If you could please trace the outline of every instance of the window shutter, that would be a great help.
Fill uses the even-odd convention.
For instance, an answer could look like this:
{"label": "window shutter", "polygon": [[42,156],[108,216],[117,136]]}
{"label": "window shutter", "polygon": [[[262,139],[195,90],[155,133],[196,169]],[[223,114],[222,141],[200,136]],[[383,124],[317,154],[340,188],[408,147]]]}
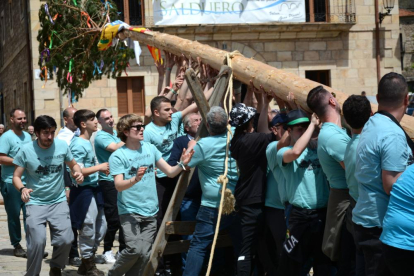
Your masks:
{"label": "window shutter", "polygon": [[127,79],[125,78],[118,78],[117,81],[117,88],[118,108],[118,116],[120,117],[124,115],[128,114],[128,103],[127,98],[128,100],[127,89]]}

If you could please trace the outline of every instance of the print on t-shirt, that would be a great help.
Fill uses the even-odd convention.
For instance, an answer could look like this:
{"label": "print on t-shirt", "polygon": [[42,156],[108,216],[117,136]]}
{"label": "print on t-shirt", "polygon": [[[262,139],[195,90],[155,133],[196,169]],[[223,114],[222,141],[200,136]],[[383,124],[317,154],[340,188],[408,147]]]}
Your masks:
{"label": "print on t-shirt", "polygon": [[[61,164],[51,164],[47,161],[43,160],[39,157],[37,159],[39,160],[41,164],[38,167],[35,172],[36,174],[45,176],[50,174],[51,173],[57,173],[61,172],[63,165]],[[60,155],[54,156],[49,156],[44,159],[59,159],[59,160],[65,157],[64,153]]]}
{"label": "print on t-shirt", "polygon": [[299,168],[306,169],[309,171],[312,170],[314,170],[314,168],[321,168],[321,166],[319,160],[320,159],[306,160],[304,159],[300,162],[299,167]]}
{"label": "print on t-shirt", "polygon": [[169,138],[164,139],[162,143],[163,148],[164,147],[168,147],[172,144],[174,139],[176,139],[177,135],[177,133],[172,133],[174,134],[171,134],[167,137]]}

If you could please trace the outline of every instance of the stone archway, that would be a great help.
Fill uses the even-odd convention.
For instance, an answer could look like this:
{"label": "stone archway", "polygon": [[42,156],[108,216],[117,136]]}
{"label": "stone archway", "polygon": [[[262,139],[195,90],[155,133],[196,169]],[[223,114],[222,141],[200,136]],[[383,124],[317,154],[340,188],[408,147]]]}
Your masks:
{"label": "stone archway", "polygon": [[245,44],[238,42],[232,42],[230,47],[227,50],[231,52],[232,51],[238,50],[244,56],[248,58],[252,58],[255,60],[262,62],[267,63],[265,59],[262,55],[262,54]]}

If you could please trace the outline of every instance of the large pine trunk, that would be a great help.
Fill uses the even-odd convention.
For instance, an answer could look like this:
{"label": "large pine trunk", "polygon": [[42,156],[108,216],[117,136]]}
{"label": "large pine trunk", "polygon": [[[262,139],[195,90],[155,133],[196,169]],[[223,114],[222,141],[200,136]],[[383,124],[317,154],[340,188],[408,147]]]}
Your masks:
{"label": "large pine trunk", "polygon": [[[284,71],[253,59],[244,57],[236,54],[232,60],[232,65],[234,77],[247,85],[252,80],[255,87],[263,86],[265,90],[273,90],[280,98],[285,99],[289,92],[293,92],[299,105],[303,108],[309,110],[306,103],[306,99],[309,91],[313,88],[321,84]],[[131,30],[125,30],[119,34],[120,38],[124,38],[128,37],[141,43],[159,48],[177,55],[183,54],[187,57],[191,57],[195,60],[199,56],[204,64],[208,64],[215,69],[219,70],[223,64],[228,51],[221,50],[198,42],[185,39],[172,35],[156,32],[139,33]],[[401,122],[401,124],[410,137],[414,138],[414,118],[410,116],[405,115]],[[336,94],[336,98],[341,106],[349,95],[330,87],[324,86],[327,90]],[[372,104],[373,113],[377,111],[377,105]]]}

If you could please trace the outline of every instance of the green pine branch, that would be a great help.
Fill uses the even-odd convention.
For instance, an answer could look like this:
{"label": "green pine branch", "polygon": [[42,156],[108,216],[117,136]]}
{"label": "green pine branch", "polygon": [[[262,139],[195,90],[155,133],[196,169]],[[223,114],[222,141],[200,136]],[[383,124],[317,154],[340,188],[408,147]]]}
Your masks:
{"label": "green pine branch", "polygon": [[[40,55],[38,63],[43,73],[45,65],[51,76],[55,75],[55,80],[64,93],[74,92],[77,99],[82,96],[83,91],[88,88],[91,82],[95,80],[101,79],[103,75],[114,78],[121,76],[122,72],[127,68],[129,60],[135,58],[134,51],[120,43],[115,47],[111,47],[105,51],[98,51],[97,45],[99,41],[101,32],[106,23],[108,23],[107,14],[109,14],[110,20],[114,21],[118,19],[118,12],[116,4],[110,0],[105,1],[97,0],[48,0],[47,3],[49,11],[50,17],[55,19],[53,25],[45,9],[45,4],[42,5],[39,11],[40,28],[37,38],[39,42],[39,51]],[[68,75],[71,63],[71,69],[72,83]],[[89,25],[87,21],[88,15],[90,16]],[[100,74],[94,64],[101,70]],[[45,53],[49,50],[49,56]],[[104,63],[101,69],[101,62]]]}

